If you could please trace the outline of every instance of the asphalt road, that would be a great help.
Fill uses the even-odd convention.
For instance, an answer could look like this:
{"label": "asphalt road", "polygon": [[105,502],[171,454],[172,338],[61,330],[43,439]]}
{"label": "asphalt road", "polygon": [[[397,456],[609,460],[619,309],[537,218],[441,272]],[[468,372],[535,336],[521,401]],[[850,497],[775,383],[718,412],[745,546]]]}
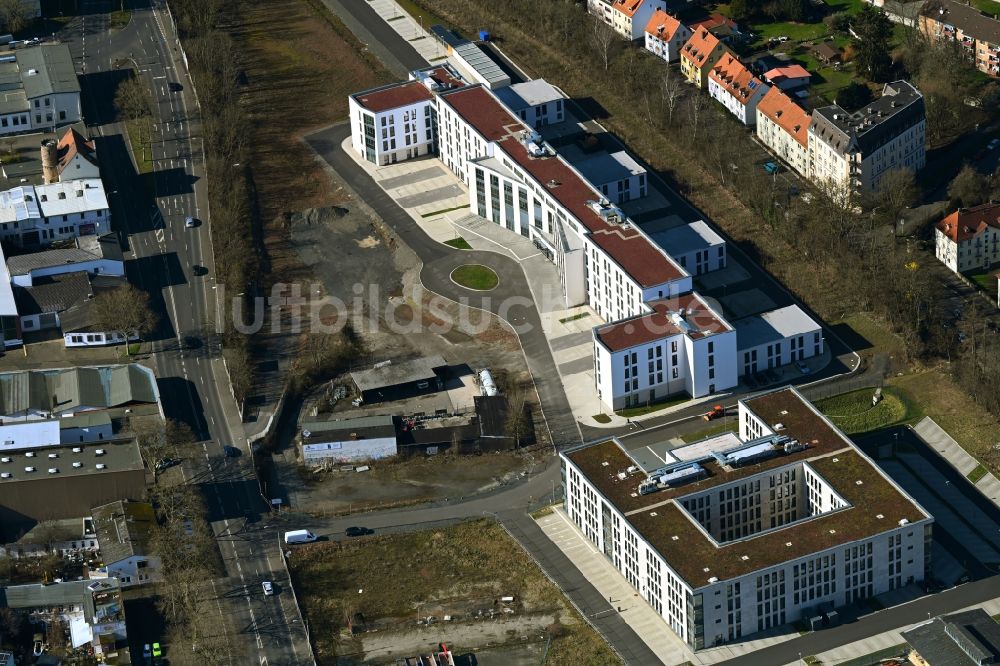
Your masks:
{"label": "asphalt road", "polygon": [[[218,350],[205,330],[216,309],[203,150],[200,137],[199,108],[165,8],[153,9],[146,0],[133,1],[133,18],[126,28],[111,34],[107,14],[119,6],[114,0],[80,0],[80,14],[68,22],[59,37],[69,44],[80,75],[85,116],[101,159],[103,177],[110,196],[113,224],[127,249],[129,279],[151,294],[155,307],[165,316],[146,361],[155,369],[166,416],[187,422],[199,438],[198,450],[186,453],[182,469],[186,479],[202,489],[226,569],[226,577],[209,582],[220,613],[219,623],[230,635],[232,663],[312,663],[305,635],[279,556],[278,531],[263,527],[268,508],[258,489],[238,412]],[[125,74],[117,65],[134,68],[152,93],[155,130],[151,148],[155,174],[137,176],[113,108],[114,90]],[[224,458],[223,445],[242,447],[246,454],[238,458]],[[155,635],[129,635],[133,647],[162,638]],[[261,581],[274,580],[279,594],[265,598]],[[202,220],[194,229],[185,228],[186,216]],[[167,657],[172,649],[188,649],[190,645],[164,645]]]}

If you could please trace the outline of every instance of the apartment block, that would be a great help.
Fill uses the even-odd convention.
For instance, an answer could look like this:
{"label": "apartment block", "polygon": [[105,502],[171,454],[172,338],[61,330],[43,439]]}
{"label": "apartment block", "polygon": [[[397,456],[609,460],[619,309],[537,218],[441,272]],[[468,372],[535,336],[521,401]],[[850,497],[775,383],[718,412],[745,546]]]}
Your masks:
{"label": "apartment block", "polygon": [[922,6],[918,18],[918,25],[921,32],[930,39],[955,44],[979,70],[993,77],[1000,76],[1000,22],[994,17],[983,14],[977,7],[951,0],[931,0]]}
{"label": "apartment block", "polygon": [[668,63],[677,62],[680,57],[680,50],[692,35],[692,30],[664,11],[659,9],[652,14],[645,28],[645,40],[644,45],[647,50]]}
{"label": "apartment block", "polygon": [[681,446],[665,441],[630,450],[624,441],[612,439],[571,449],[560,453],[567,515],[669,627],[695,651],[743,640],[765,630],[833,612],[836,608],[924,580],[934,519],[793,388],[784,388],[739,402],[739,430]]}
{"label": "apartment block", "polygon": [[1000,204],[989,203],[971,208],[961,208],[942,219],[935,227],[935,253],[938,260],[957,273],[973,272],[988,269],[1000,262]]}
{"label": "apartment block", "polygon": [[814,109],[809,130],[809,178],[835,196],[842,197],[852,193],[876,191],[884,174],[892,169],[909,169],[915,172],[925,166],[925,108],[922,94],[908,81],[896,81],[884,85],[882,96],[852,114],[835,105]]}
{"label": "apartment block", "polygon": [[772,87],[758,104],[756,111],[757,115],[756,132],[758,139],[772,151],[776,156],[802,176],[809,178],[809,136],[808,129],[811,122],[810,115],[777,87]]}
{"label": "apartment block", "polygon": [[710,71],[708,77],[708,91],[710,96],[721,104],[743,124],[751,126],[756,124],[756,111],[758,104],[770,87],[751,73],[735,55],[725,54]]}
{"label": "apartment block", "polygon": [[666,10],[666,0],[613,0],[610,7],[610,25],[622,36],[631,41],[644,40],[645,29],[654,13]]}

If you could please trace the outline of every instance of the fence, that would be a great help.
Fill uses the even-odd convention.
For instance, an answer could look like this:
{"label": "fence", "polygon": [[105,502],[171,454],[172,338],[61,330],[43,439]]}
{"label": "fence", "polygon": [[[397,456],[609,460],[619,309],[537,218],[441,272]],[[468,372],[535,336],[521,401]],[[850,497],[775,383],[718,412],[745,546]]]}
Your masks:
{"label": "fence", "polygon": [[286,558],[281,537],[278,537],[277,541],[282,563],[284,567],[288,582],[289,589],[291,590],[293,601],[295,605],[298,616],[300,619],[309,650],[310,656],[314,665],[316,664],[316,660],[313,648],[308,622],[302,613],[300,604],[295,591],[295,588]]}

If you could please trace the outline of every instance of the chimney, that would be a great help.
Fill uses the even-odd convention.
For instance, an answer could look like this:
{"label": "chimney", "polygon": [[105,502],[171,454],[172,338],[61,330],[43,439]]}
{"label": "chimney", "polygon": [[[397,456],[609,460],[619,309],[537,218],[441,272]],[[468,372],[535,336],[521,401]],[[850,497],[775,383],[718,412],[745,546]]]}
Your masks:
{"label": "chimney", "polygon": [[41,142],[41,159],[44,183],[49,184],[57,182],[59,178],[57,167],[58,163],[58,145],[56,139],[48,139]]}

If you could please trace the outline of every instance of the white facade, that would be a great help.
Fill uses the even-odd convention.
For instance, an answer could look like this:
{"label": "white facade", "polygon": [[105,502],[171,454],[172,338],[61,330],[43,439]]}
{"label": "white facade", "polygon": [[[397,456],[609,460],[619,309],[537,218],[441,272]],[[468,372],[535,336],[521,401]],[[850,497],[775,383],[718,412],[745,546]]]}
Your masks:
{"label": "white facade", "polygon": [[[758,137],[776,156],[802,176],[809,178],[809,154],[808,143],[804,144],[796,139],[794,135],[789,132],[777,122],[763,112],[758,107],[757,114],[756,133]],[[808,127],[802,127],[801,131],[805,136]]]}
{"label": "white facade", "polygon": [[[720,80],[713,69],[708,78],[708,87],[709,95],[721,104],[744,125],[753,126],[756,122],[756,111],[758,103],[766,93],[770,86],[751,76],[745,76],[746,82]],[[733,56],[724,56],[717,67],[724,61]]]}
{"label": "white facade", "polygon": [[[573,460],[591,446],[561,452],[566,514],[671,629],[694,650],[742,641],[752,635],[923,580],[932,518],[831,426],[847,453],[826,453],[823,462],[831,470],[841,457],[863,467],[867,483],[893,486],[906,498],[908,518],[880,525],[879,507],[866,506],[859,491],[853,504],[844,498],[854,484],[850,471],[833,482],[816,470],[807,447],[801,455],[785,453],[789,461],[731,481],[715,477],[728,474],[707,455],[700,463],[713,468],[715,476],[702,482],[672,488],[669,496],[632,494],[617,485],[637,486],[652,472],[613,441],[595,445],[594,450],[610,447],[604,463],[580,466]],[[824,531],[826,545],[810,541],[806,535],[817,532],[812,521],[826,520],[829,527],[851,520],[852,511],[873,527],[858,538],[836,538],[836,529]],[[740,402],[741,441],[771,435],[771,428]],[[681,521],[679,536],[665,523],[652,536],[641,527],[661,521]],[[671,540],[698,540],[688,546],[673,546]],[[780,550],[795,545],[794,555],[784,558]],[[747,565],[733,566],[731,558],[747,560]],[[759,539],[775,544],[771,548],[754,543]],[[721,573],[728,568],[740,571],[732,576]],[[753,552],[755,557],[738,556],[742,552]],[[627,507],[618,506],[624,495]]]}
{"label": "white facade", "polygon": [[984,204],[971,209],[961,209],[949,215],[935,226],[935,254],[938,259],[954,272],[961,273],[987,270],[1000,261],[1000,204]]}
{"label": "white facade", "polygon": [[127,558],[106,565],[100,572],[106,573],[107,577],[117,579],[123,588],[158,582],[162,581],[162,562],[158,556],[134,555]]}
{"label": "white facade", "polygon": [[353,440],[333,441],[303,444],[303,460],[306,465],[317,466],[327,463],[338,463],[355,462],[384,459],[397,455],[398,451],[396,437],[388,437]]}
{"label": "white facade", "polygon": [[678,62],[680,56],[680,50],[693,33],[689,28],[660,10],[653,14],[646,26],[644,46],[647,50],[668,63]]}
{"label": "white facade", "polygon": [[644,36],[646,26],[656,10],[666,10],[666,0],[615,0],[611,8],[611,26],[622,36],[631,41],[642,40]]}
{"label": "white facade", "polygon": [[670,229],[653,234],[653,240],[658,244],[686,271],[696,276],[725,268],[727,264],[727,252],[725,240],[701,219],[692,223],[679,225]]}
{"label": "white facade", "polygon": [[[63,334],[64,346],[68,348],[97,347],[121,344],[125,342],[125,336],[118,332],[87,331],[89,332],[67,332]],[[138,333],[133,333],[128,338],[131,343],[140,340]]]}
{"label": "white facade", "polygon": [[742,376],[796,362],[802,362],[822,354],[825,348],[821,326],[796,305],[792,305],[757,315],[753,315],[734,322],[738,339],[738,373]]}
{"label": "white facade", "polygon": [[[349,99],[350,115],[352,122],[352,147],[360,156],[377,165],[386,165],[432,153],[435,146],[434,104],[432,98],[416,101],[405,106],[374,112],[364,109],[353,96]],[[419,82],[405,85],[420,86]]]}
{"label": "white facade", "polygon": [[110,232],[110,211],[103,185],[99,179],[88,179],[34,186],[21,186],[0,193],[0,239],[22,246],[48,245],[55,241],[72,239],[86,235],[102,235]]}

